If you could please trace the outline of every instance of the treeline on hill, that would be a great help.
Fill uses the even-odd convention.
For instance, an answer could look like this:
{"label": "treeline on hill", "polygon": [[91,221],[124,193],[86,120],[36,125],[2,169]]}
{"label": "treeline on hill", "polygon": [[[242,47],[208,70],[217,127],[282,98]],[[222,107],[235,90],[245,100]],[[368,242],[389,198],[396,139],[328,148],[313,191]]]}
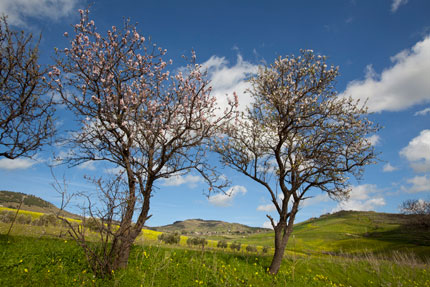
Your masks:
{"label": "treeline on hill", "polygon": [[[3,204],[10,205],[11,203],[20,204],[21,202],[25,205],[30,206],[35,206],[43,208],[50,208],[54,207],[54,205],[40,198],[33,195],[28,195],[23,193],[1,190],[0,193],[0,204],[5,205]],[[15,205],[13,205],[9,207],[15,207]]]}
{"label": "treeline on hill", "polygon": [[[33,225],[38,226],[59,226],[70,227],[67,223],[59,218],[54,214],[43,214],[38,217],[34,217],[29,214],[24,213],[20,212],[17,215],[15,210],[0,210],[0,222],[7,223],[11,223],[15,222],[21,224]],[[93,218],[87,218],[81,222],[81,225],[88,229],[96,232],[100,231],[101,221],[97,219]],[[76,222],[72,222],[70,223],[76,226],[80,223],[77,220]]]}

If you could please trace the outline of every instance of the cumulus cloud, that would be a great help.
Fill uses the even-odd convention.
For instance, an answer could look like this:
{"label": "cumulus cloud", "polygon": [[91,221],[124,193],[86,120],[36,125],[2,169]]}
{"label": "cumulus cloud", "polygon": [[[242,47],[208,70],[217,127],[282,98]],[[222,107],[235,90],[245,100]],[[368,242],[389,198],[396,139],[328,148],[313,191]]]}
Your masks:
{"label": "cumulus cloud", "polygon": [[232,96],[234,91],[238,95],[239,101],[239,110],[244,111],[247,105],[251,102],[251,98],[250,94],[244,92],[252,86],[246,81],[250,76],[256,74],[258,70],[258,66],[245,61],[240,54],[239,54],[235,65],[229,65],[229,62],[223,57],[213,56],[208,60],[202,64],[202,70],[206,70],[212,87],[212,93],[218,100],[218,102],[222,109],[228,108],[228,103],[226,95]]}
{"label": "cumulus cloud", "polygon": [[77,5],[84,1],[80,0],[11,0],[2,0],[0,3],[0,14],[4,14],[8,16],[8,23],[19,26],[26,26],[26,18],[48,19],[57,21],[67,16],[76,10]]}
{"label": "cumulus cloud", "polygon": [[268,203],[270,204],[260,205],[257,207],[257,211],[261,211],[270,212],[277,210],[276,209],[273,203]]}
{"label": "cumulus cloud", "polygon": [[412,139],[407,146],[400,151],[400,155],[406,158],[409,162],[414,171],[419,172],[426,172],[430,171],[430,130],[422,130],[420,135]]}
{"label": "cumulus cloud", "polygon": [[393,13],[397,11],[401,5],[405,5],[408,1],[409,0],[394,0],[392,1],[391,10]]}
{"label": "cumulus cloud", "polygon": [[430,108],[425,108],[425,109],[418,111],[413,115],[417,116],[424,116],[428,114],[430,114]]}
{"label": "cumulus cloud", "polygon": [[[325,193],[319,195],[307,198],[300,203],[300,207],[305,207],[313,205],[316,205],[322,202],[326,202],[330,200],[329,196]],[[276,211],[276,208],[273,203],[268,203],[270,204],[264,204],[260,205],[257,207],[257,211],[271,212]],[[284,196],[281,192],[279,195],[278,193],[278,202],[281,206]],[[294,201],[291,197],[289,204],[289,206],[292,206]]]}
{"label": "cumulus cloud", "polygon": [[430,34],[421,41],[415,44],[411,49],[407,49],[390,58],[394,66],[384,69],[380,75],[375,72],[370,64],[367,68],[367,71],[364,80],[356,80],[349,83],[342,96],[350,96],[364,103],[367,99],[367,105],[370,112],[393,111],[403,110],[417,104],[422,104],[430,102],[430,82],[427,77],[430,73]]}
{"label": "cumulus cloud", "polygon": [[423,192],[430,192],[430,177],[429,177],[425,175],[423,176],[416,176],[413,178],[407,180],[408,183],[411,184],[409,187],[402,186],[402,190],[406,192],[412,193]]}
{"label": "cumulus cloud", "polygon": [[[273,229],[273,226],[272,226],[270,221],[265,221],[262,226],[264,228]],[[276,222],[275,223],[276,225]]]}
{"label": "cumulus cloud", "polygon": [[348,200],[342,201],[331,211],[334,212],[344,210],[349,210],[366,211],[373,210],[379,206],[383,206],[386,204],[384,198],[379,194],[380,192],[375,185],[369,184],[365,184],[363,185],[353,186]]}
{"label": "cumulus cloud", "polygon": [[236,185],[232,187],[224,194],[225,193],[219,193],[209,197],[208,199],[210,203],[214,205],[224,207],[229,206],[233,203],[234,198],[240,194],[245,194],[247,191],[245,187],[240,185]]}
{"label": "cumulus cloud", "polygon": [[95,163],[94,161],[88,161],[86,162],[85,162],[77,166],[80,169],[90,170],[92,171],[96,170]]}
{"label": "cumulus cloud", "polygon": [[389,163],[388,163],[386,164],[385,164],[383,168],[383,172],[391,172],[396,170],[399,169],[393,166]]}
{"label": "cumulus cloud", "polygon": [[370,143],[373,146],[377,145],[380,141],[380,136],[378,135],[373,135],[368,138],[367,139]]}
{"label": "cumulus cloud", "polygon": [[29,168],[38,162],[39,161],[35,160],[24,158],[11,159],[3,158],[4,159],[0,159],[0,169],[11,170],[21,169],[25,169]]}
{"label": "cumulus cloud", "polygon": [[322,202],[326,202],[330,200],[330,199],[327,193],[323,193],[325,194],[322,194],[305,199],[307,200],[302,201],[300,206],[303,207],[311,206],[312,205],[316,205]]}
{"label": "cumulus cloud", "polygon": [[202,178],[199,176],[189,174],[185,176],[180,175],[176,174],[166,179],[165,178],[161,184],[161,185],[166,186],[177,186],[185,184],[192,188],[196,187],[198,183],[202,181]]}

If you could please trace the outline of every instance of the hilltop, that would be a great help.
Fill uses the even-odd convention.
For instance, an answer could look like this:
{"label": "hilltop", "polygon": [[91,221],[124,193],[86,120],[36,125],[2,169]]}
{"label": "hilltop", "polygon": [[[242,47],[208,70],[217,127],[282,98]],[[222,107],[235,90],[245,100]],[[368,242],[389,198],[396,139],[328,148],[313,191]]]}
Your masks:
{"label": "hilltop", "polygon": [[262,228],[256,227],[252,227],[245,225],[237,223],[230,223],[222,221],[216,220],[190,219],[182,221],[177,221],[172,224],[167,225],[158,227],[154,227],[148,228],[156,231],[165,232],[177,232],[182,234],[193,235],[207,235],[230,234],[234,234],[241,235],[258,233],[270,231],[269,229]]}
{"label": "hilltop", "polygon": [[[45,214],[58,213],[59,209],[53,204],[45,200],[33,195],[19,192],[0,190],[0,206],[17,209],[22,201],[21,210],[45,213]],[[79,216],[75,214],[65,211],[61,212],[66,216],[72,218],[79,218]]]}

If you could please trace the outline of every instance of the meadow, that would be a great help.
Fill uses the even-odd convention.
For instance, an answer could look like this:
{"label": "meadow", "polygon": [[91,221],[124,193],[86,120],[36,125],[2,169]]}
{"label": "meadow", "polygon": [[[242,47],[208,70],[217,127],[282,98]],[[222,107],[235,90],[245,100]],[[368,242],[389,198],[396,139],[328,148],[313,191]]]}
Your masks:
{"label": "meadow", "polygon": [[[366,214],[379,222],[378,229],[367,220],[364,214],[353,213],[311,220],[298,225],[289,245],[280,271],[276,276],[268,275],[267,270],[271,260],[271,250],[266,254],[262,254],[261,247],[270,243],[271,232],[254,234],[247,236],[225,236],[235,241],[243,243],[240,251],[235,252],[228,248],[216,248],[216,239],[210,239],[204,249],[187,246],[187,237],[182,235],[179,244],[173,245],[164,244],[157,239],[161,232],[144,229],[132,250],[129,265],[126,269],[113,272],[109,278],[98,278],[92,274],[91,270],[81,249],[66,233],[63,226],[40,226],[16,223],[9,236],[5,235],[11,224],[0,223],[0,286],[249,286],[418,286],[430,287],[430,266],[427,254],[429,247],[409,242],[414,233],[409,237],[405,235],[384,243],[381,238],[371,234],[374,230],[386,229],[388,234],[398,229],[398,224],[387,219],[381,224],[381,216]],[[258,246],[258,252],[246,252],[247,243]],[[357,238],[358,231],[367,231],[368,237]],[[34,212],[30,214],[35,218],[42,216]],[[96,234],[89,231],[90,238],[95,238]],[[390,252],[386,249],[398,246]]]}
{"label": "meadow", "polygon": [[100,279],[93,276],[80,248],[75,242],[68,239],[40,238],[31,238],[23,236],[10,236],[0,235],[0,286],[174,286],[340,286],[430,286],[429,266],[406,257],[395,260],[380,260],[370,255],[366,258],[344,258],[332,256],[302,256],[287,255],[278,276],[273,276],[266,273],[271,257],[254,254],[240,253],[231,253],[214,250],[199,251],[176,246],[149,245],[135,246],[132,251],[128,268],[113,273],[111,278]]}

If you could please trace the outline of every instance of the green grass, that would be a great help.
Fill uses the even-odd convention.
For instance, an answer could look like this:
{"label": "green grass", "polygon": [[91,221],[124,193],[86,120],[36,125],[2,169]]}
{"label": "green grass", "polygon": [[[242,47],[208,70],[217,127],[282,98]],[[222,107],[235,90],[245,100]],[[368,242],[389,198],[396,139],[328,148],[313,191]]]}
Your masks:
{"label": "green grass", "polygon": [[150,245],[136,246],[132,249],[128,268],[113,273],[112,278],[102,279],[93,276],[81,250],[74,241],[49,238],[40,238],[17,236],[8,237],[0,234],[0,286],[339,286],[430,286],[430,267],[400,258],[395,261],[383,261],[370,256],[366,258],[344,258],[329,256],[294,256],[286,257],[278,275],[274,276],[267,274],[266,270],[270,262],[270,256],[261,256],[242,254],[226,253],[219,251],[200,251],[181,248]]}
{"label": "green grass", "polygon": [[[408,253],[412,253],[423,259],[430,258],[430,230],[424,230],[418,226],[410,225],[410,217],[398,214],[389,214],[370,212],[341,212],[334,214],[325,216],[296,224],[287,246],[287,250],[292,251],[309,254],[315,254],[328,253],[335,254],[344,253],[357,255],[370,252],[384,256],[390,255],[393,251],[404,251]],[[214,237],[218,240],[224,239],[238,241],[245,244],[249,244],[273,247],[273,243],[274,233],[272,232],[251,234],[245,237],[239,236],[220,236]]]}
{"label": "green grass", "polygon": [[[174,246],[163,245],[157,239],[160,232],[145,229],[137,240],[131,254],[128,268],[114,273],[110,279],[102,279],[94,277],[79,246],[72,239],[65,237],[66,229],[61,226],[34,226],[15,223],[10,236],[0,235],[0,286],[339,286],[419,286],[430,287],[430,262],[429,231],[407,226],[409,218],[404,216],[367,212],[342,212],[297,224],[288,244],[285,259],[278,275],[273,277],[266,272],[271,260],[271,254],[261,256],[261,246],[273,246],[273,232],[268,232],[249,235],[228,235],[212,237],[205,249],[186,247],[186,236],[181,236],[180,245]],[[216,248],[217,240],[226,238],[231,242],[237,241],[243,244],[240,252]],[[259,253],[245,253],[246,244],[258,246]],[[10,224],[0,223],[0,234],[4,234],[8,231]],[[89,231],[87,235],[90,240],[96,241],[97,234]],[[62,233],[62,239],[57,238]]]}
{"label": "green grass", "polygon": [[[287,246],[287,251],[305,254],[341,254],[358,255],[370,252],[385,257],[389,256],[394,252],[401,251],[407,253],[411,253],[424,260],[430,257],[430,231],[410,224],[410,217],[398,214],[389,214],[370,212],[341,212],[325,216],[296,224]],[[204,236],[209,242],[208,247],[216,248],[218,240],[236,241],[242,243],[242,251],[249,245],[255,245],[261,252],[262,246],[274,247],[274,233],[269,231],[246,235],[228,234],[213,236]],[[15,223],[11,235],[19,235],[42,236],[47,235],[56,236],[66,231],[65,227],[54,227],[22,226]],[[151,242],[157,242],[157,238],[162,232],[145,229],[136,243]],[[6,233],[10,225],[0,222],[0,233]],[[31,214],[33,218],[41,217],[42,213],[23,211],[19,213]],[[181,236],[181,245],[185,246],[189,236]],[[93,234],[89,233],[90,237],[97,236],[97,232]],[[0,208],[2,210],[8,208]]]}

